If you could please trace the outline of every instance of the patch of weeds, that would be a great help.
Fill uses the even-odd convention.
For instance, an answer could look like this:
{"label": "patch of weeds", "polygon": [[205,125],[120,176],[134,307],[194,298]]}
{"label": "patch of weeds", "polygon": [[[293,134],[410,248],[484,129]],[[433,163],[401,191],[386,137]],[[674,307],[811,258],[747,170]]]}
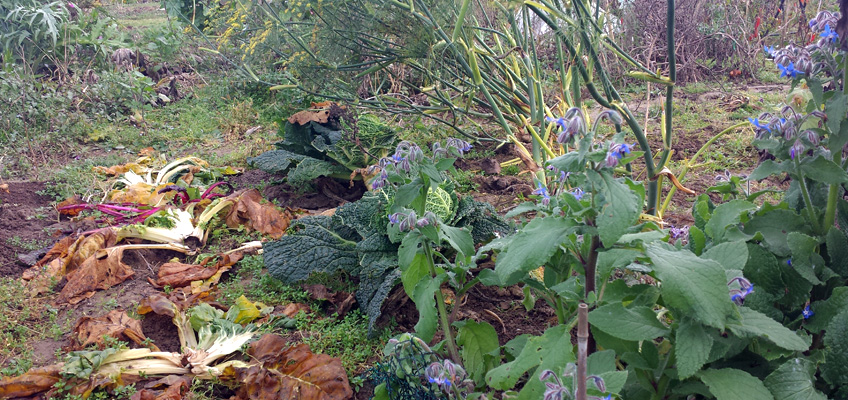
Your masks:
{"label": "patch of weeds", "polygon": [[340,358],[343,366],[347,372],[350,379],[354,379],[360,373],[370,366],[370,362],[381,353],[382,348],[391,336],[391,330],[387,327],[377,334],[375,338],[367,338],[368,318],[357,309],[350,312],[342,318],[335,316],[327,318],[320,318],[300,312],[295,318],[297,327],[303,336],[303,342],[309,345],[312,351],[316,353],[321,353]]}
{"label": "patch of weeds", "polygon": [[473,177],[476,175],[474,172],[457,169],[452,174],[454,180],[456,184],[456,190],[460,192],[468,192],[475,191],[479,190],[479,184],[473,181]]}
{"label": "patch of weeds", "polygon": [[680,87],[681,91],[688,94],[700,94],[708,92],[713,89],[705,83],[707,82],[693,82]]}
{"label": "patch of weeds", "polygon": [[307,303],[312,301],[308,293],[298,286],[291,286],[270,276],[264,269],[264,262],[261,255],[248,255],[238,263],[237,273],[229,280],[220,284],[222,297],[231,302],[243,295],[254,301],[259,301],[270,306],[295,302]]}
{"label": "patch of weeds", "polygon": [[32,355],[30,351],[29,351],[20,358],[10,359],[4,367],[0,371],[0,377],[13,376],[17,376],[22,374],[28,371],[32,366],[32,361],[31,359]]}
{"label": "patch of weeds", "polygon": [[27,251],[32,251],[40,249],[45,247],[51,244],[53,240],[47,239],[40,240],[36,239],[32,239],[26,240],[17,235],[10,238],[7,238],[6,242],[9,246],[20,248]]}
{"label": "patch of weeds", "polygon": [[502,175],[508,175],[517,176],[521,171],[519,165],[508,165],[510,166],[503,167],[501,171]]}
{"label": "patch of weeds", "polygon": [[[109,189],[105,177],[93,171],[94,166],[111,166],[125,163],[130,159],[127,155],[115,153],[106,156],[93,158],[78,162],[71,163],[56,172],[47,180],[51,181],[39,194],[52,197],[56,200],[63,200],[78,194],[83,199],[90,198],[100,198]],[[79,192],[86,189],[86,192]]]}
{"label": "patch of weeds", "polygon": [[39,299],[28,296],[21,296],[25,289],[20,281],[7,277],[0,277],[0,376],[18,375],[26,371],[32,364],[32,343],[46,337],[46,325],[49,321],[49,317],[44,319],[44,305]]}
{"label": "patch of weeds", "polygon": [[117,309],[119,306],[118,300],[115,298],[109,298],[102,303],[102,308],[107,312]]}
{"label": "patch of weeds", "polygon": [[195,379],[192,384],[189,390],[195,400],[217,400],[222,398],[221,393],[231,392],[229,388],[224,385],[221,381],[216,378],[209,380],[205,380]]}

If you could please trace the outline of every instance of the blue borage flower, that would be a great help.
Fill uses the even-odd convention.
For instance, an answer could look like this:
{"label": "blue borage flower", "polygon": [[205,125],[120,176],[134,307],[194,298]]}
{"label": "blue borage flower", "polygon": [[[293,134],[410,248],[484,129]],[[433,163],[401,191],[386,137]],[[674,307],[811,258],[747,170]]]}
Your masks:
{"label": "blue borage flower", "polygon": [[753,292],[753,284],[745,278],[741,277],[737,277],[732,279],[728,282],[728,286],[732,286],[734,282],[738,283],[739,287],[738,289],[730,289],[730,297],[732,301],[738,305],[742,305],[746,297]]}
{"label": "blue borage flower", "polygon": [[684,245],[688,240],[689,231],[690,227],[688,226],[678,227],[672,226],[669,230],[669,243],[674,243],[681,239]]}
{"label": "blue borage flower", "polygon": [[826,24],[824,30],[820,35],[821,38],[830,39],[832,43],[836,43],[838,40],[838,33],[834,30],[831,29],[830,24]]}
{"label": "blue borage flower", "polygon": [[444,392],[450,392],[451,386],[455,386],[463,381],[466,377],[466,373],[462,367],[448,360],[443,360],[445,361],[431,363],[425,370],[425,378],[431,383],[435,383]]}
{"label": "blue borage flower", "polygon": [[557,142],[564,144],[568,143],[576,135],[584,131],[585,123],[582,110],[578,108],[572,107],[566,111],[565,115],[558,118],[546,117],[547,122],[555,123],[561,130],[557,135]]}
{"label": "blue borage flower", "polygon": [[764,44],[764,50],[766,54],[773,57],[775,52],[774,46],[765,46]]}
{"label": "blue borage flower", "polygon": [[789,77],[794,79],[800,75],[803,75],[803,71],[796,70],[794,66],[794,62],[790,62],[788,66],[778,63],[777,65],[781,72],[780,77]]}
{"label": "blue borage flower", "polygon": [[749,117],[748,119],[750,123],[756,127],[757,129],[761,129],[771,133],[771,128],[766,124],[762,124],[759,119],[760,118],[753,118]]}
{"label": "blue borage flower", "polygon": [[578,201],[582,199],[585,193],[584,192],[581,188],[575,188],[568,192],[575,197]]}
{"label": "blue borage flower", "polygon": [[633,146],[625,143],[619,144],[615,143],[611,143],[605,160],[606,167],[614,167],[618,165],[619,161],[625,156],[630,153]]}
{"label": "blue borage flower", "polygon": [[[543,370],[539,377],[540,381],[544,382],[546,388],[543,399],[546,400],[559,400],[572,399],[576,398],[576,382],[573,382],[572,387],[574,388],[572,392],[552,370]],[[593,382],[598,390],[602,392],[606,392],[606,386],[603,378],[596,375],[591,375],[586,377],[587,381]],[[574,363],[568,363],[562,375],[563,378],[572,377],[572,381],[576,379],[575,373],[577,368]],[[608,393],[605,397],[592,396],[588,396],[588,399],[595,400],[612,400],[612,393]]]}
{"label": "blue borage flower", "polygon": [[393,224],[398,225],[398,229],[401,231],[410,231],[418,227],[418,228],[430,225],[435,225],[438,223],[438,219],[434,213],[427,211],[420,219],[413,210],[406,213],[399,212],[389,215],[388,220]]}
{"label": "blue borage flower", "polygon": [[548,205],[550,201],[550,196],[547,189],[541,182],[537,182],[537,189],[532,192],[532,194],[536,195],[540,195],[543,197],[542,202],[543,205]]}
{"label": "blue borage flower", "polygon": [[805,306],[805,307],[802,311],[802,315],[805,321],[811,317],[816,314],[810,309],[810,305],[808,300]]}

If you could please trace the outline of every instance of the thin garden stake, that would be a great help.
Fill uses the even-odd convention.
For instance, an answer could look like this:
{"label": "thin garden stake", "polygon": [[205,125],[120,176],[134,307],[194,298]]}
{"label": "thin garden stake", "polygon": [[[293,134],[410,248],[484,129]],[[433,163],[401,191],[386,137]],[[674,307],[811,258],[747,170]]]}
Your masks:
{"label": "thin garden stake", "polygon": [[576,400],[587,400],[587,388],[586,384],[587,376],[587,365],[589,333],[588,324],[588,306],[585,302],[578,305],[578,326],[577,339],[578,343],[577,366],[577,383]]}

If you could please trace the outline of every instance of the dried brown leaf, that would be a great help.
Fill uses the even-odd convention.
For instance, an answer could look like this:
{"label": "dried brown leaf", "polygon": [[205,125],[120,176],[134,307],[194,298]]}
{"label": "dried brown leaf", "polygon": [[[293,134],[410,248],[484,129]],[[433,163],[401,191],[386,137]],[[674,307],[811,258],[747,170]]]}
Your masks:
{"label": "dried brown leaf", "polygon": [[236,369],[235,378],[242,384],[236,394],[237,399],[281,400],[285,399],[316,400],[340,400],[352,398],[353,394],[340,359],[321,354],[315,354],[311,352],[308,345],[302,343],[290,347],[286,340],[278,335],[267,334],[249,346],[248,354],[260,363],[247,368]]}
{"label": "dried brown leaf", "polygon": [[117,339],[126,338],[137,344],[141,345],[145,339],[145,335],[143,334],[140,321],[130,318],[124,310],[113,310],[104,316],[95,318],[91,317],[83,317],[78,320],[73,330],[74,335],[76,340],[69,350],[79,350],[84,348],[89,345],[93,344],[102,349],[105,347],[104,336],[112,337]]}
{"label": "dried brown leaf", "polygon": [[78,215],[83,209],[83,207],[71,207],[83,204],[85,204],[80,197],[75,195],[64,200],[56,205],[56,207],[61,215],[67,215],[73,217]]}
{"label": "dried brown leaf", "polygon": [[44,367],[31,369],[27,372],[17,377],[7,377],[0,380],[0,398],[4,399],[25,397],[44,392],[51,389],[53,385],[62,380],[61,372],[63,364],[59,363]]}
{"label": "dried brown leaf", "polygon": [[231,196],[239,196],[235,207],[230,208],[229,212],[225,220],[227,225],[231,228],[236,228],[243,225],[250,229],[255,230],[268,235],[275,239],[281,237],[285,232],[293,218],[292,213],[287,210],[281,211],[271,204],[261,202],[264,200],[258,190],[254,189],[236,193]]}
{"label": "dried brown leaf", "polygon": [[152,387],[148,385],[143,389],[135,393],[131,398],[131,400],[181,400],[188,397],[191,380],[191,377],[178,377],[173,375],[167,377],[155,382],[158,383],[168,378],[170,382],[165,390],[156,390],[149,388]]}
{"label": "dried brown leaf", "polygon": [[310,285],[304,285],[302,286],[310,295],[314,300],[326,300],[330,302],[332,306],[330,310],[327,310],[331,313],[336,313],[340,316],[346,315],[351,309],[356,302],[354,295],[351,293],[341,291],[333,292],[323,285],[319,284],[314,284]]}
{"label": "dried brown leaf", "polygon": [[189,285],[192,281],[205,280],[211,277],[217,272],[217,268],[213,267],[205,267],[200,265],[172,262],[161,265],[159,269],[158,278],[155,283],[160,287],[168,286],[175,288]]}
{"label": "dried brown leaf", "polygon": [[[280,312],[290,318],[294,317],[296,315],[301,311],[307,312],[307,313],[311,311],[308,305],[301,303],[290,303],[284,306]],[[275,312],[277,311],[275,308]]]}
{"label": "dried brown leaf", "polygon": [[119,246],[97,250],[95,254],[87,259],[79,268],[67,274],[68,281],[57,298],[57,303],[66,303],[75,304],[91,296],[99,289],[104,290],[122,282],[134,275],[133,269],[122,262],[123,248]]}
{"label": "dried brown leaf", "polygon": [[298,112],[289,117],[288,121],[293,124],[303,125],[307,124],[312,121],[323,124],[328,122],[329,113],[329,109],[323,109],[321,110],[306,110]]}

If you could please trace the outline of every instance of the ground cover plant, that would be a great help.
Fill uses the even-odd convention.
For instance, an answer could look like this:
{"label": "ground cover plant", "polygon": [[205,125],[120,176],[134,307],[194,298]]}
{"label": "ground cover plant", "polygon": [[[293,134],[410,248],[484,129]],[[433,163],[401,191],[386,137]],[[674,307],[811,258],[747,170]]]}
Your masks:
{"label": "ground cover plant", "polygon": [[[714,5],[681,17],[682,3],[639,0],[617,6],[593,1],[342,2],[89,3],[0,4],[0,40],[12,44],[2,56],[0,139],[0,398],[249,398],[508,399],[843,398],[845,394],[844,343],[846,265],[846,117],[844,30],[836,3],[810,14],[806,4]],[[701,11],[717,18],[698,23]],[[631,30],[647,31],[639,43]]]}

